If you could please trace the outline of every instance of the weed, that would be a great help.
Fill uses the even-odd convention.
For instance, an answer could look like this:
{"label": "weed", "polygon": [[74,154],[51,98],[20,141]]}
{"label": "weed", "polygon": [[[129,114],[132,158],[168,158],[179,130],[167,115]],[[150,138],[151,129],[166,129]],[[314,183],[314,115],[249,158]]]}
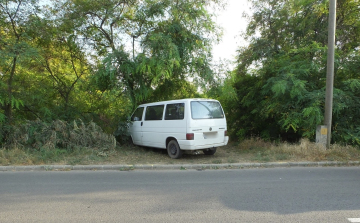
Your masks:
{"label": "weed", "polygon": [[221,164],[222,162],[222,160],[213,160],[212,163],[215,164]]}
{"label": "weed", "polygon": [[134,166],[130,166],[132,167],[124,167],[120,168],[120,171],[131,171],[135,169]]}
{"label": "weed", "polygon": [[287,154],[275,154],[275,160],[281,160],[281,161],[285,160],[289,160],[289,155]]}
{"label": "weed", "polygon": [[104,150],[114,149],[116,146],[116,141],[114,136],[104,133],[100,127],[93,122],[86,124],[80,119],[69,123],[61,120],[56,120],[50,123],[42,122],[41,120],[29,121],[20,125],[12,127],[12,130],[8,137],[6,145],[7,148],[30,148],[35,150],[46,149],[46,150],[60,148],[58,149],[72,150],[77,147],[88,148],[101,148]]}
{"label": "weed", "polygon": [[252,158],[253,161],[262,162],[269,162],[271,160],[269,156],[265,153],[260,151],[258,151]]}
{"label": "weed", "polygon": [[238,162],[234,159],[231,158],[227,160],[227,163],[236,163]]}
{"label": "weed", "polygon": [[45,166],[45,171],[52,171],[53,169],[53,167],[49,166]]}

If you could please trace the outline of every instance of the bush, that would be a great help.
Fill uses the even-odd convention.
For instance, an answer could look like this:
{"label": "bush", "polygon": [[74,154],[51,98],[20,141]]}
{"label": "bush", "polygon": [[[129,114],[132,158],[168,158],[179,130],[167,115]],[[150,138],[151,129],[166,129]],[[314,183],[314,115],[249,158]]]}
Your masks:
{"label": "bush", "polygon": [[118,143],[122,144],[120,145],[125,145],[130,144],[132,143],[130,135],[128,131],[128,129],[130,122],[128,121],[120,121],[118,124],[116,131],[113,134],[115,137]]}
{"label": "bush", "polygon": [[51,149],[60,148],[68,150],[72,150],[76,148],[85,148],[103,150],[115,149],[116,145],[116,141],[114,136],[104,133],[100,127],[93,122],[86,124],[80,119],[69,122],[58,120],[52,121],[51,123],[47,123],[40,120],[30,121],[20,125],[11,127],[12,128],[5,144],[5,148],[23,148],[40,150],[41,149]]}

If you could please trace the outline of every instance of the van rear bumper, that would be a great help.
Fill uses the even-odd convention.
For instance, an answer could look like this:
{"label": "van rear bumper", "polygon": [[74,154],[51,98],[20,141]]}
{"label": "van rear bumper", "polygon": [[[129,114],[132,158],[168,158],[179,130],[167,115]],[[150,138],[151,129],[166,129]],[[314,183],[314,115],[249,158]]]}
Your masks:
{"label": "van rear bumper", "polygon": [[227,135],[224,139],[224,141],[219,143],[214,143],[206,144],[197,142],[197,140],[178,140],[178,143],[180,147],[180,149],[185,150],[195,150],[206,149],[216,147],[224,146],[228,144],[229,138]]}

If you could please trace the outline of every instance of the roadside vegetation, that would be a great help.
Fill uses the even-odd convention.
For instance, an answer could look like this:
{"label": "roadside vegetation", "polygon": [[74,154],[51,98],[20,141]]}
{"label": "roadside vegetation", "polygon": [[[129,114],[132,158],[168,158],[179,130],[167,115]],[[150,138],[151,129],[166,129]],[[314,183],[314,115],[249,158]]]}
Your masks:
{"label": "roadside vegetation", "polygon": [[232,142],[223,147],[219,147],[216,153],[211,156],[205,155],[201,152],[197,153],[185,153],[181,159],[171,159],[165,150],[136,146],[128,144],[112,146],[114,138],[107,136],[109,147],[94,147],[96,146],[83,147],[61,148],[52,146],[56,141],[49,142],[45,146],[33,148],[25,147],[18,144],[10,149],[0,149],[0,165],[47,165],[60,164],[64,165],[115,164],[133,165],[138,164],[220,164],[243,163],[289,162],[293,162],[308,161],[312,162],[325,161],[360,161],[360,149],[350,146],[332,145],[331,149],[327,150],[323,147],[311,142],[307,139],[303,139],[298,143],[291,144],[287,143],[278,143],[266,141],[259,138],[252,138],[244,140],[240,142]]}
{"label": "roadside vegetation", "polygon": [[[331,150],[325,150],[314,144],[316,127],[323,123],[325,95],[328,12],[328,1],[292,0],[250,0],[252,11],[247,16],[249,23],[246,30],[241,36],[249,44],[238,48],[234,70],[225,62],[212,61],[211,46],[221,39],[221,28],[215,24],[216,12],[223,9],[225,0],[189,0],[185,1],[169,0],[66,0],[61,1],[11,0],[0,2],[0,165],[19,165],[61,163],[69,164],[112,163],[179,163],[183,162],[216,163],[290,161],[359,160],[360,134],[360,18],[359,14],[360,2],[356,0],[337,0],[336,45],[332,145]],[[165,100],[197,97],[219,99],[224,109],[228,123],[228,133],[232,142],[226,147],[219,149],[214,156],[196,155],[186,155],[180,160],[171,160],[160,150],[130,146],[126,137],[126,120],[139,104]]]}

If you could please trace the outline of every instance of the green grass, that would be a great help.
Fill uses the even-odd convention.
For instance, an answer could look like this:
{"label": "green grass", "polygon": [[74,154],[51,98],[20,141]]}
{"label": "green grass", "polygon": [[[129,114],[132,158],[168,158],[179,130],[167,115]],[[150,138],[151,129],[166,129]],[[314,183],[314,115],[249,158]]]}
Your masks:
{"label": "green grass", "polygon": [[212,163],[215,164],[221,164],[222,162],[222,160],[220,159],[218,160],[212,160]]}

